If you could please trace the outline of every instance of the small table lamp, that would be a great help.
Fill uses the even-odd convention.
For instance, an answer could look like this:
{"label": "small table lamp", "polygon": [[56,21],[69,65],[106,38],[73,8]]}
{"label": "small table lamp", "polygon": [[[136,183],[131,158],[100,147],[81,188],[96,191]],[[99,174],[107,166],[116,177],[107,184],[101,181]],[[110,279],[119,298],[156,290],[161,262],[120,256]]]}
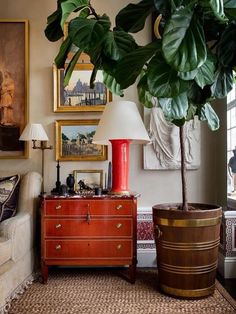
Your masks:
{"label": "small table lamp", "polygon": [[[42,151],[42,179],[43,177],[42,184],[42,194],[45,193],[44,188],[44,150],[46,149],[50,149],[54,148],[51,146],[47,146],[48,137],[42,125],[40,124],[36,124],[28,123],[22,133],[19,139],[19,140],[24,141],[32,141],[32,148],[35,149],[41,149]],[[36,146],[36,141],[40,141],[40,146]]]}
{"label": "small table lamp", "polygon": [[103,145],[107,145],[111,143],[112,147],[112,185],[111,194],[130,194],[128,181],[129,177],[129,147],[130,143],[143,144],[151,141],[150,140],[136,105],[134,102],[128,101],[115,101],[107,104],[101,118],[93,138],[93,143]]}

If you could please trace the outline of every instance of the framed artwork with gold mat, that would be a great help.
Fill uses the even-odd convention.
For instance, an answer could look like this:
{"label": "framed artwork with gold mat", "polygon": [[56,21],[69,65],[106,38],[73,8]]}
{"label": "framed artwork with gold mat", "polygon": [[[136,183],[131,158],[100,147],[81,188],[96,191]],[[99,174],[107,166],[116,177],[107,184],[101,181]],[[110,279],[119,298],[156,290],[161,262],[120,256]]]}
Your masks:
{"label": "framed artwork with gold mat", "polygon": [[83,119],[79,120],[56,120],[56,160],[67,161],[102,161],[107,159],[107,147],[102,145],[97,145],[92,143],[93,137],[96,131],[99,120],[97,119],[87,120],[89,119]]}
{"label": "framed artwork with gold mat", "polygon": [[103,82],[103,76],[102,71],[98,70],[94,86],[94,88],[90,88],[90,77],[94,66],[90,63],[84,62],[86,63],[77,63],[73,71],[68,85],[64,87],[64,79],[65,69],[57,69],[55,65],[53,65],[53,74],[54,96],[54,112],[96,112],[103,111],[107,102],[111,101],[112,95]]}

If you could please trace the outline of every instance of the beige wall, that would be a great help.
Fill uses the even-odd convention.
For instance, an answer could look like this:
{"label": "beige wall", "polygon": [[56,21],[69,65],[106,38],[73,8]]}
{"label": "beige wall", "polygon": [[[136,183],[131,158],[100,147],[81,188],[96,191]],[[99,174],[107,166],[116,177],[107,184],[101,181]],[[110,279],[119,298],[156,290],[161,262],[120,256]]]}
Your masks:
{"label": "beige wall", "polygon": [[[29,121],[35,123],[39,122],[44,125],[50,139],[50,143],[55,147],[54,121],[58,119],[91,118],[97,118],[101,115],[95,114],[58,114],[52,112],[53,100],[52,67],[53,60],[59,47],[59,43],[52,43],[47,40],[44,35],[44,31],[47,16],[55,10],[56,6],[56,0],[42,0],[38,1],[22,0],[9,0],[0,2],[0,6],[1,18],[22,19],[28,19],[30,27],[30,57],[29,80]],[[150,206],[157,203],[164,202],[177,202],[181,200],[180,187],[180,171],[147,171],[142,169],[142,147],[134,145],[131,150],[130,181],[130,185],[131,189],[141,193],[139,201],[139,206]],[[216,161],[215,154],[219,149],[219,143],[217,143],[217,149],[215,152],[215,145],[218,140],[220,132],[212,134],[205,125],[201,132],[201,165],[200,169],[193,171],[188,171],[189,201],[196,202],[213,202],[217,201],[216,171]],[[8,168],[21,172],[29,170],[35,170],[40,171],[41,167],[41,152],[30,149],[30,158],[25,160],[0,160],[0,170]],[[76,169],[102,169],[107,170],[108,161],[104,162],[61,162],[61,182],[65,184],[65,180],[69,173]],[[56,176],[56,171],[55,150],[45,152],[46,167],[45,182],[46,191],[50,191],[55,186]],[[126,5],[129,1],[119,0],[101,0],[97,1],[93,0],[94,6],[99,9],[100,13],[106,12],[111,16],[115,16],[121,6]],[[125,98],[137,102],[137,97],[136,88],[132,87],[125,93]],[[137,38],[140,43],[145,43],[150,37],[150,28],[148,27]]]}

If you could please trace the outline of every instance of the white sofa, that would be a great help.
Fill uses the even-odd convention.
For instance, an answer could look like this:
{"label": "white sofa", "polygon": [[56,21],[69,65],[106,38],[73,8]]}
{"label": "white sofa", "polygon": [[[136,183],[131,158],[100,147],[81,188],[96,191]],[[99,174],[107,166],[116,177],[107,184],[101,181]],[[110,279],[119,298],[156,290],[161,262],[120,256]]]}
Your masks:
{"label": "white sofa", "polygon": [[[0,222],[0,313],[4,313],[6,311],[10,301],[20,293],[32,282],[35,262],[35,254],[34,250],[36,217],[38,210],[38,199],[41,189],[42,178],[40,174],[36,172],[28,172],[27,174],[21,175],[20,184],[19,196],[16,215],[13,217]],[[0,177],[17,174],[13,173],[0,171]]]}

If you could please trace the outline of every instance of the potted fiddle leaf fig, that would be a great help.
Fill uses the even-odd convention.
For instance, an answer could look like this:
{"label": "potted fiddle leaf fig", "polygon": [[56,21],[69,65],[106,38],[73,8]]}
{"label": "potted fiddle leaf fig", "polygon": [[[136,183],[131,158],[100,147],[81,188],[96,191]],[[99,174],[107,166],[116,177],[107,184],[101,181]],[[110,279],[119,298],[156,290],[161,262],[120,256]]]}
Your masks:
{"label": "potted fiddle leaf fig", "polygon": [[[167,204],[153,206],[153,213],[160,287],[164,292],[175,296],[196,298],[212,294],[214,289],[218,250],[221,208],[207,204],[188,204],[186,184],[185,140],[185,123],[197,118],[201,121],[206,121],[211,130],[218,130],[220,121],[210,103],[215,99],[224,98],[232,88],[234,83],[234,71],[236,64],[236,0],[143,0],[135,4],[131,3],[120,10],[115,19],[115,27],[112,28],[110,19],[107,15],[96,12],[90,0],[58,0],[56,11],[48,17],[48,23],[44,33],[50,41],[56,41],[63,37],[64,23],[69,20],[68,35],[63,42],[55,59],[56,67],[65,69],[65,85],[68,83],[73,70],[82,52],[88,54],[94,66],[89,84],[93,86],[97,71],[102,69],[104,83],[113,93],[123,97],[123,90],[137,82],[139,100],[144,106],[151,107],[156,100],[166,119],[179,127],[180,135],[182,191],[182,204]],[[146,20],[151,14],[154,18],[153,29],[154,37],[151,42],[143,46],[136,42],[132,34],[139,32],[144,28]],[[67,64],[67,55],[72,52],[73,56]]]}

